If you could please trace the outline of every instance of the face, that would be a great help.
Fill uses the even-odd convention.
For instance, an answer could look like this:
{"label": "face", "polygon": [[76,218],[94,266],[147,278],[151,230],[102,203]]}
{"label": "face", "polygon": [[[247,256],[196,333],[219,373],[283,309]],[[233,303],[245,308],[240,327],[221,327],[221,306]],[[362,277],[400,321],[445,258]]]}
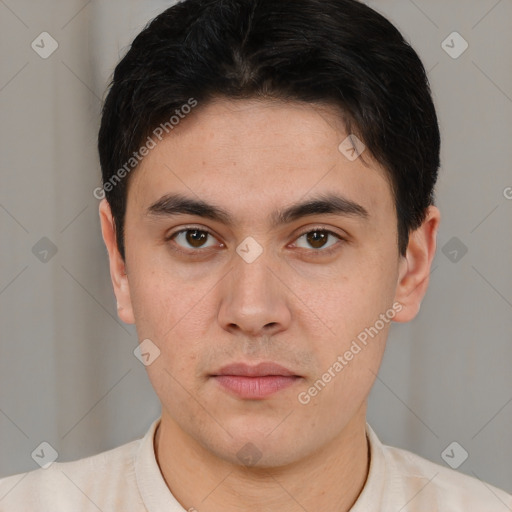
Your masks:
{"label": "face", "polygon": [[[110,255],[112,277],[122,320],[136,324],[139,341],[149,339],[161,353],[146,369],[162,405],[162,422],[171,423],[208,451],[225,460],[240,464],[239,450],[249,441],[258,448],[259,464],[276,466],[302,459],[333,443],[352,424],[364,425],[366,401],[381,362],[391,321],[406,321],[416,315],[426,284],[431,255],[421,248],[400,259],[397,247],[397,223],[392,193],[385,174],[367,152],[353,161],[337,148],[348,137],[335,109],[296,103],[217,100],[199,108],[150,151],[130,178],[125,223],[126,261],[122,262],[114,243],[111,217],[106,202],[101,205],[103,231]],[[227,364],[242,363],[252,366],[262,362],[274,362],[288,369],[294,377],[241,377],[220,375]],[[199,209],[191,202],[186,209],[174,196],[214,207]],[[316,207],[295,207],[317,202]],[[435,218],[428,234],[437,228]]]}

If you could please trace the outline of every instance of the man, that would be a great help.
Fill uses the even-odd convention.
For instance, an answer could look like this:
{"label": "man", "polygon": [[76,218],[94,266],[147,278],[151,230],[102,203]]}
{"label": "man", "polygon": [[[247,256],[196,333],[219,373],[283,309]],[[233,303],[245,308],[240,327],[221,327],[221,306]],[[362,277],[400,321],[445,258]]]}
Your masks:
{"label": "man", "polygon": [[142,357],[162,406],[162,416],[152,424],[144,438],[95,456],[0,480],[0,510],[202,511],[318,511],[330,512],[425,511],[511,511],[512,496],[501,490],[403,450],[383,445],[366,421],[367,399],[380,366],[391,321],[408,322],[416,316],[427,289],[440,219],[433,192],[439,166],[439,129],[426,75],[418,56],[386,19],[356,0],[186,0],[165,11],[143,30],[117,67],[103,112],[98,144],[104,187],[94,193],[101,198],[100,217],[120,319],[136,325]]}

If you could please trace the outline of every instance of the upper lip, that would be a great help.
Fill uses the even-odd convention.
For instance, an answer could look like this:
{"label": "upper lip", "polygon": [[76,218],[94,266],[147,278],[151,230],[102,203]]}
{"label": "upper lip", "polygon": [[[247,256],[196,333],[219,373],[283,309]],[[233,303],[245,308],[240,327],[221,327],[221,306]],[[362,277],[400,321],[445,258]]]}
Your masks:
{"label": "upper lip", "polygon": [[214,376],[221,375],[229,375],[253,377],[270,376],[298,376],[297,374],[283,366],[273,362],[263,362],[252,366],[245,363],[235,363],[224,366],[219,371],[214,374]]}

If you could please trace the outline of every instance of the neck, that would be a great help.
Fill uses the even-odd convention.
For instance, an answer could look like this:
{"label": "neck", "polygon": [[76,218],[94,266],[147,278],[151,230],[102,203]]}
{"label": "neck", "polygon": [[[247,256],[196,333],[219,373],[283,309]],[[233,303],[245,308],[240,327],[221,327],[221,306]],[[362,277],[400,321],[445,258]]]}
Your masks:
{"label": "neck", "polygon": [[173,495],[186,510],[205,512],[265,511],[276,510],[283,512],[300,512],[318,510],[325,512],[346,512],[350,510],[364,487],[369,469],[370,453],[365,431],[366,419],[366,403],[359,412],[333,440],[311,455],[282,467],[262,468],[253,468],[233,464],[216,456],[184,432],[164,411],[154,439],[156,458],[165,481]]}

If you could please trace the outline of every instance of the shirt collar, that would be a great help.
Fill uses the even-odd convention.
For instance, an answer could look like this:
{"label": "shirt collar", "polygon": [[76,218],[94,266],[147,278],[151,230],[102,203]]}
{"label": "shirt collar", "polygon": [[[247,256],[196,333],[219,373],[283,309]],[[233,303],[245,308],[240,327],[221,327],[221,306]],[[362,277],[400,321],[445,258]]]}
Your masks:
{"label": "shirt collar", "polygon": [[157,462],[154,446],[154,438],[156,430],[161,420],[159,416],[151,425],[141,442],[136,455],[135,466],[135,470],[138,488],[145,506],[148,512],[158,512],[165,510],[172,512],[184,512],[184,509],[174,497],[170,491],[164,479]]}
{"label": "shirt collar", "polygon": [[358,498],[349,512],[361,512],[384,511],[384,502],[385,482],[388,477],[383,448],[383,446],[376,434],[368,423],[366,423],[366,434],[370,449],[370,464],[367,478],[364,486]]}
{"label": "shirt collar", "polygon": [[[148,512],[158,512],[165,509],[171,512],[185,512],[185,510],[173,496],[164,479],[157,462],[154,447],[154,438],[156,430],[161,420],[160,417],[154,421],[141,441],[136,455],[135,468],[137,482],[140,493]],[[376,434],[367,422],[365,428],[370,450],[370,465],[368,475],[364,487],[350,512],[383,512],[387,510],[386,502],[386,481],[391,480],[383,446]]]}

